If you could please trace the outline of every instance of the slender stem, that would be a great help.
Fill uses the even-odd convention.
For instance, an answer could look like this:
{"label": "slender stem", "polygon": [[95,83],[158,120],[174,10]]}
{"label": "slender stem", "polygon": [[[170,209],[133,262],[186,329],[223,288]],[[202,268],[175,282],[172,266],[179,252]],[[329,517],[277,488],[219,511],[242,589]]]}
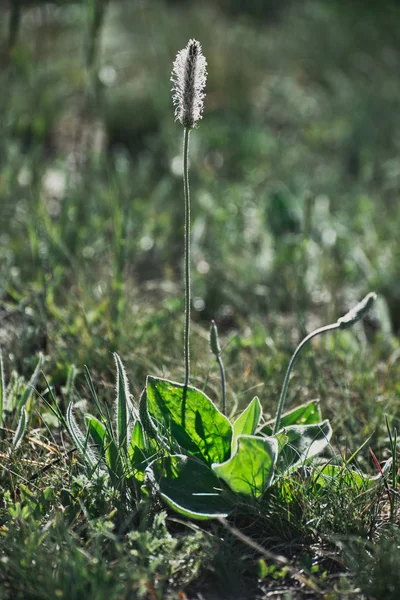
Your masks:
{"label": "slender stem", "polygon": [[185,376],[184,383],[186,389],[188,387],[190,374],[190,348],[189,343],[190,325],[191,292],[190,269],[190,202],[189,179],[188,166],[189,138],[190,130],[187,128],[184,129],[183,156],[183,177],[185,202],[184,255],[185,287],[185,321],[184,344],[185,366]]}
{"label": "slender stem", "polygon": [[220,355],[217,356],[217,360],[220,370],[221,377],[222,391],[222,411],[225,416],[226,416],[226,379],[225,372],[222,360],[220,356]]}
{"label": "slender stem", "polygon": [[11,10],[9,24],[9,33],[8,46],[11,51],[18,40],[19,33],[21,20],[22,7],[21,6],[21,0],[11,0]]}
{"label": "slender stem", "polygon": [[185,375],[181,411],[181,416],[182,426],[185,427],[186,402],[190,373],[190,319],[191,297],[190,264],[190,202],[189,179],[188,167],[189,139],[190,129],[185,127],[184,130],[183,153],[183,179],[184,187],[185,209],[184,244],[184,269],[185,291],[185,319],[184,342]]}
{"label": "slender stem", "polygon": [[340,328],[340,324],[336,322],[336,323],[325,326],[317,329],[304,338],[300,344],[299,344],[291,358],[286,372],[280,397],[273,430],[273,435],[275,435],[279,429],[282,414],[287,394],[291,372],[298,356],[301,350],[306,344],[310,340],[320,334]]}

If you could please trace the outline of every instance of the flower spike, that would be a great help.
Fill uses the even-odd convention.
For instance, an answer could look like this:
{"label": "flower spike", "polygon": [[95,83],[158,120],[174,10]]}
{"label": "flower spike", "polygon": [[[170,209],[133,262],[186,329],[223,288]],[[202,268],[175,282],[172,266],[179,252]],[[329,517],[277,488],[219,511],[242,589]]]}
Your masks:
{"label": "flower spike", "polygon": [[187,129],[193,129],[202,116],[205,94],[204,89],[206,84],[207,74],[207,63],[202,51],[201,45],[198,41],[191,39],[185,48],[179,51],[173,64],[171,79],[173,83],[173,101],[175,108],[175,120],[177,120]]}

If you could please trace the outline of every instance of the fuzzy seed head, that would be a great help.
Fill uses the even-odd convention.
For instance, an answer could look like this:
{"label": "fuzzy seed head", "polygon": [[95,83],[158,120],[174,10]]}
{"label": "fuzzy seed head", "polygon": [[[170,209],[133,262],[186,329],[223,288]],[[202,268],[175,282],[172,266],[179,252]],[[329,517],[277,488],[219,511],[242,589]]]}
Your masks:
{"label": "fuzzy seed head", "polygon": [[173,64],[171,79],[173,83],[173,101],[175,108],[175,120],[178,120],[185,128],[190,129],[194,128],[202,116],[205,95],[204,91],[207,77],[207,63],[202,51],[201,45],[198,41],[191,39],[185,48],[179,51]]}
{"label": "fuzzy seed head", "polygon": [[364,299],[361,301],[347,313],[343,317],[339,318],[337,322],[339,323],[341,329],[344,329],[350,327],[358,321],[365,316],[365,315],[370,309],[375,301],[377,297],[376,293],[372,292],[366,295]]}

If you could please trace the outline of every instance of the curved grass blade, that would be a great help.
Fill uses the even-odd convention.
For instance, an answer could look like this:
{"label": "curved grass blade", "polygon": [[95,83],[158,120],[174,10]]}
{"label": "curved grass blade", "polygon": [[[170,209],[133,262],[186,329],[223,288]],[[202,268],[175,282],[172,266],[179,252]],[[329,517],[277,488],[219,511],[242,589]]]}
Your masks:
{"label": "curved grass blade", "polygon": [[95,469],[98,463],[98,461],[96,457],[91,449],[88,445],[88,441],[81,431],[76,421],[72,411],[73,405],[71,401],[67,410],[66,419],[68,427],[68,430],[76,446],[90,467],[91,469]]}
{"label": "curved grass blade", "polygon": [[37,392],[42,400],[64,428],[67,431],[69,431],[67,422],[63,414],[59,408],[57,402],[50,384],[47,379],[45,374],[42,371],[42,375],[45,381],[50,398],[50,403],[44,396],[44,395],[39,392]]}
{"label": "curved grass blade", "polygon": [[12,442],[12,447],[15,451],[20,445],[25,434],[27,424],[28,420],[28,415],[26,410],[23,406],[17,428],[14,435]]}
{"label": "curved grass blade", "polygon": [[85,372],[85,378],[87,383],[93,400],[100,415],[103,420],[106,420],[106,417],[102,409],[91,377],[90,371],[86,365],[84,366]]}

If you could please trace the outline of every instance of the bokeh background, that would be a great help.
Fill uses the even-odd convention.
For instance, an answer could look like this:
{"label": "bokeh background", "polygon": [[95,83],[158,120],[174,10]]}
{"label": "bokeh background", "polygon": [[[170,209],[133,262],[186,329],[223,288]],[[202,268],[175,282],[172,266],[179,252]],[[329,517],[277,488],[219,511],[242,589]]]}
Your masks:
{"label": "bokeh background", "polygon": [[[265,356],[276,350],[280,335],[288,348],[312,326],[335,319],[371,289],[380,295],[369,329],[380,335],[391,351],[396,351],[395,335],[400,332],[400,213],[398,203],[400,184],[400,7],[398,2],[234,0],[129,0],[39,1],[17,0],[1,4],[0,75],[0,344],[7,349],[11,362],[23,373],[31,372],[39,350],[50,358],[55,379],[66,380],[70,363],[102,369],[111,368],[110,351],[118,348],[141,377],[152,367],[178,376],[182,369],[182,294],[183,198],[181,175],[182,130],[173,117],[170,74],[175,54],[193,37],[201,41],[209,67],[206,104],[201,126],[191,136],[192,231],[194,348],[206,346],[210,318],[215,318],[223,335],[240,332],[230,343],[231,359],[248,346],[265,353],[250,362],[258,378],[269,374]],[[352,338],[343,337],[342,351],[346,354]]]}

